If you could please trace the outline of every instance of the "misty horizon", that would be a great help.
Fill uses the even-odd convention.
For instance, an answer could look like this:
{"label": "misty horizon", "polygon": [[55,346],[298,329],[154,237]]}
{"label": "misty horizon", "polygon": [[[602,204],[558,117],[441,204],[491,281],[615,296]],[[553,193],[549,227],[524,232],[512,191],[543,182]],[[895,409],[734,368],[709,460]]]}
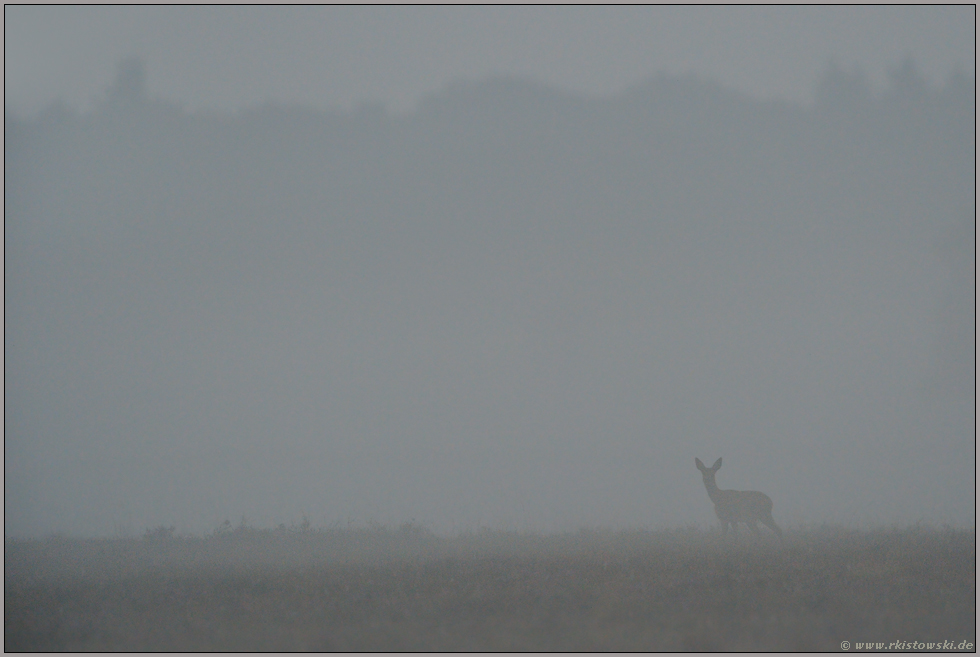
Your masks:
{"label": "misty horizon", "polygon": [[143,61],[129,58],[97,107],[83,113],[57,102],[31,116],[5,115],[5,536],[138,534],[158,525],[198,534],[244,517],[253,526],[417,523],[441,533],[486,527],[527,531],[684,526],[717,522],[693,459],[725,461],[717,476],[721,489],[764,491],[779,525],[928,523],[975,527],[975,77],[953,72],[942,86],[925,81],[911,58],[895,64],[887,87],[878,91],[860,71],[828,63],[809,104],[759,99],[695,75],[658,74],[619,93],[594,97],[513,75],[455,81],[398,115],[376,102],[333,111],[270,102],[230,112],[192,111],[148,93]]}

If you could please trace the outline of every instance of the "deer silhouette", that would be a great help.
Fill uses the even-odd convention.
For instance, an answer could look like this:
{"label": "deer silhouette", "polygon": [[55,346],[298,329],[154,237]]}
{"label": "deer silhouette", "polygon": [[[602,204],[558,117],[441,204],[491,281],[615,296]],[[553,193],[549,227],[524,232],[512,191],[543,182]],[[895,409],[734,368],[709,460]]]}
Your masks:
{"label": "deer silhouette", "polygon": [[782,533],[780,528],[776,525],[772,516],[773,503],[769,496],[761,492],[751,491],[719,490],[715,480],[715,475],[722,465],[722,459],[718,458],[712,467],[708,468],[696,457],[696,466],[701,471],[705,487],[711,500],[714,504],[716,514],[722,524],[722,532],[727,534],[730,524],[734,533],[738,522],[745,523],[756,535],[760,532],[757,522],[761,522],[774,531],[782,542]]}

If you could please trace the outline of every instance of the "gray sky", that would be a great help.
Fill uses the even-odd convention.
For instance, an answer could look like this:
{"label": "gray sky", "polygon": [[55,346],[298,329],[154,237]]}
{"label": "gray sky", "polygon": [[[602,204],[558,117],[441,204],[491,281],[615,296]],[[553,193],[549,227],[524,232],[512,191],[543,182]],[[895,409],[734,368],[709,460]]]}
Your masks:
{"label": "gray sky", "polygon": [[[693,459],[725,458],[718,485],[767,492],[780,523],[975,523],[975,93],[973,8],[534,8],[6,8],[6,69],[5,216],[5,531],[8,535],[133,533],[164,524],[199,533],[244,516],[255,524],[419,521],[439,531],[482,527],[543,530],[711,523],[714,515]],[[81,110],[24,116],[59,97]],[[357,104],[378,99],[403,111],[394,117]]]}
{"label": "gray sky", "polygon": [[534,8],[138,7],[6,7],[5,12],[5,105],[20,113],[33,111],[59,97],[77,107],[87,107],[104,92],[121,57],[139,54],[148,65],[149,91],[187,107],[232,110],[270,100],[327,108],[380,99],[395,111],[404,110],[451,80],[501,74],[524,76],[577,91],[604,94],[619,91],[659,72],[674,74],[695,73],[757,96],[808,101],[820,72],[832,58],[847,70],[859,65],[878,86],[884,84],[887,69],[908,54],[928,78],[940,83],[956,65],[971,73],[975,68],[975,11],[973,7],[844,7],[763,8],[615,7]]}

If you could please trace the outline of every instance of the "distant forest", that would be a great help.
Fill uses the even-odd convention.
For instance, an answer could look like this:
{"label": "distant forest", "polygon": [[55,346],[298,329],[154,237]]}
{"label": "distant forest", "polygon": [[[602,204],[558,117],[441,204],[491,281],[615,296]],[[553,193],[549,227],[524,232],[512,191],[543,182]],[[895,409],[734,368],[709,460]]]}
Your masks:
{"label": "distant forest", "polygon": [[[587,98],[521,79],[490,79],[452,83],[402,116],[376,104],[339,112],[270,104],[226,114],[191,112],[146,94],[141,65],[129,61],[97,109],[83,114],[58,103],[31,117],[5,116],[5,243],[8,529],[109,521],[127,508],[152,526],[185,520],[205,529],[227,513],[220,499],[241,501],[250,517],[276,524],[314,497],[326,518],[429,509],[431,518],[501,518],[483,506],[520,486],[501,486],[497,468],[512,465],[547,519],[577,507],[582,522],[679,522],[707,504],[691,461],[698,453],[679,436],[737,436],[746,455],[769,449],[786,463],[818,453],[841,461],[839,486],[827,486],[821,475],[788,470],[743,476],[781,494],[779,512],[801,518],[852,512],[858,484],[880,491],[859,513],[972,514],[972,418],[975,309],[975,78],[955,73],[941,87],[926,83],[910,62],[895,68],[887,88],[875,93],[863,75],[828,66],[810,106],[756,99],[696,77],[657,76],[616,96]],[[918,507],[904,503],[893,475],[911,458],[919,465],[904,487],[953,482]],[[131,500],[100,509],[77,506],[105,495],[132,490]],[[906,400],[931,395],[941,400],[908,423]],[[650,477],[640,464],[683,463]],[[401,487],[392,501],[375,493],[394,481]],[[664,516],[649,515],[649,499],[663,500]],[[254,482],[280,481],[291,472],[276,494]],[[199,511],[190,490],[218,510]]]}
{"label": "distant forest", "polygon": [[376,244],[359,274],[382,277],[391,263],[386,249],[426,248],[427,236],[441,233],[475,257],[485,256],[487,246],[520,248],[518,242],[547,240],[559,225],[564,239],[628,243],[637,238],[667,239],[687,229],[777,231],[808,216],[808,232],[844,239],[917,233],[972,217],[975,173],[975,80],[956,73],[940,88],[930,86],[909,62],[894,70],[888,89],[874,95],[866,78],[831,65],[820,82],[812,107],[760,101],[699,79],[660,76],[615,97],[587,99],[528,81],[500,79],[456,83],[424,100],[412,114],[394,117],[370,103],[348,113],[269,104],[231,114],[187,113],[167,101],[146,97],[140,62],[128,61],[96,112],[81,114],[57,103],[30,119],[5,116],[7,266],[17,267],[28,246],[138,250],[183,242],[187,264],[206,262],[209,250],[259,238],[262,252],[242,267],[260,269],[276,250],[318,246],[309,257],[322,262],[332,249],[345,261],[347,240],[369,233]]}

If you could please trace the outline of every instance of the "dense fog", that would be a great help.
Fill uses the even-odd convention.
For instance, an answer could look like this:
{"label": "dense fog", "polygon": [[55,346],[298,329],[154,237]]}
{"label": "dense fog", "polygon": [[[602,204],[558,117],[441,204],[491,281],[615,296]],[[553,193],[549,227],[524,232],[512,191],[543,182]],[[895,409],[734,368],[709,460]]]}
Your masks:
{"label": "dense fog", "polygon": [[859,72],[829,64],[809,105],[757,99],[694,76],[658,75],[619,94],[593,98],[510,76],[457,81],[396,116],[379,104],[332,112],[270,103],[230,113],[193,112],[147,93],[143,62],[129,58],[101,103],[89,112],[56,103],[35,115],[5,117],[5,536],[137,534],[160,525],[204,533],[229,520],[264,528],[308,519],[315,525],[415,522],[440,533],[483,527],[529,531],[669,527],[716,522],[694,459],[725,461],[717,476],[720,488],[764,490],[779,524],[975,523],[975,75],[956,73],[940,84],[924,80],[911,60],[896,64],[886,89],[875,90]]}

